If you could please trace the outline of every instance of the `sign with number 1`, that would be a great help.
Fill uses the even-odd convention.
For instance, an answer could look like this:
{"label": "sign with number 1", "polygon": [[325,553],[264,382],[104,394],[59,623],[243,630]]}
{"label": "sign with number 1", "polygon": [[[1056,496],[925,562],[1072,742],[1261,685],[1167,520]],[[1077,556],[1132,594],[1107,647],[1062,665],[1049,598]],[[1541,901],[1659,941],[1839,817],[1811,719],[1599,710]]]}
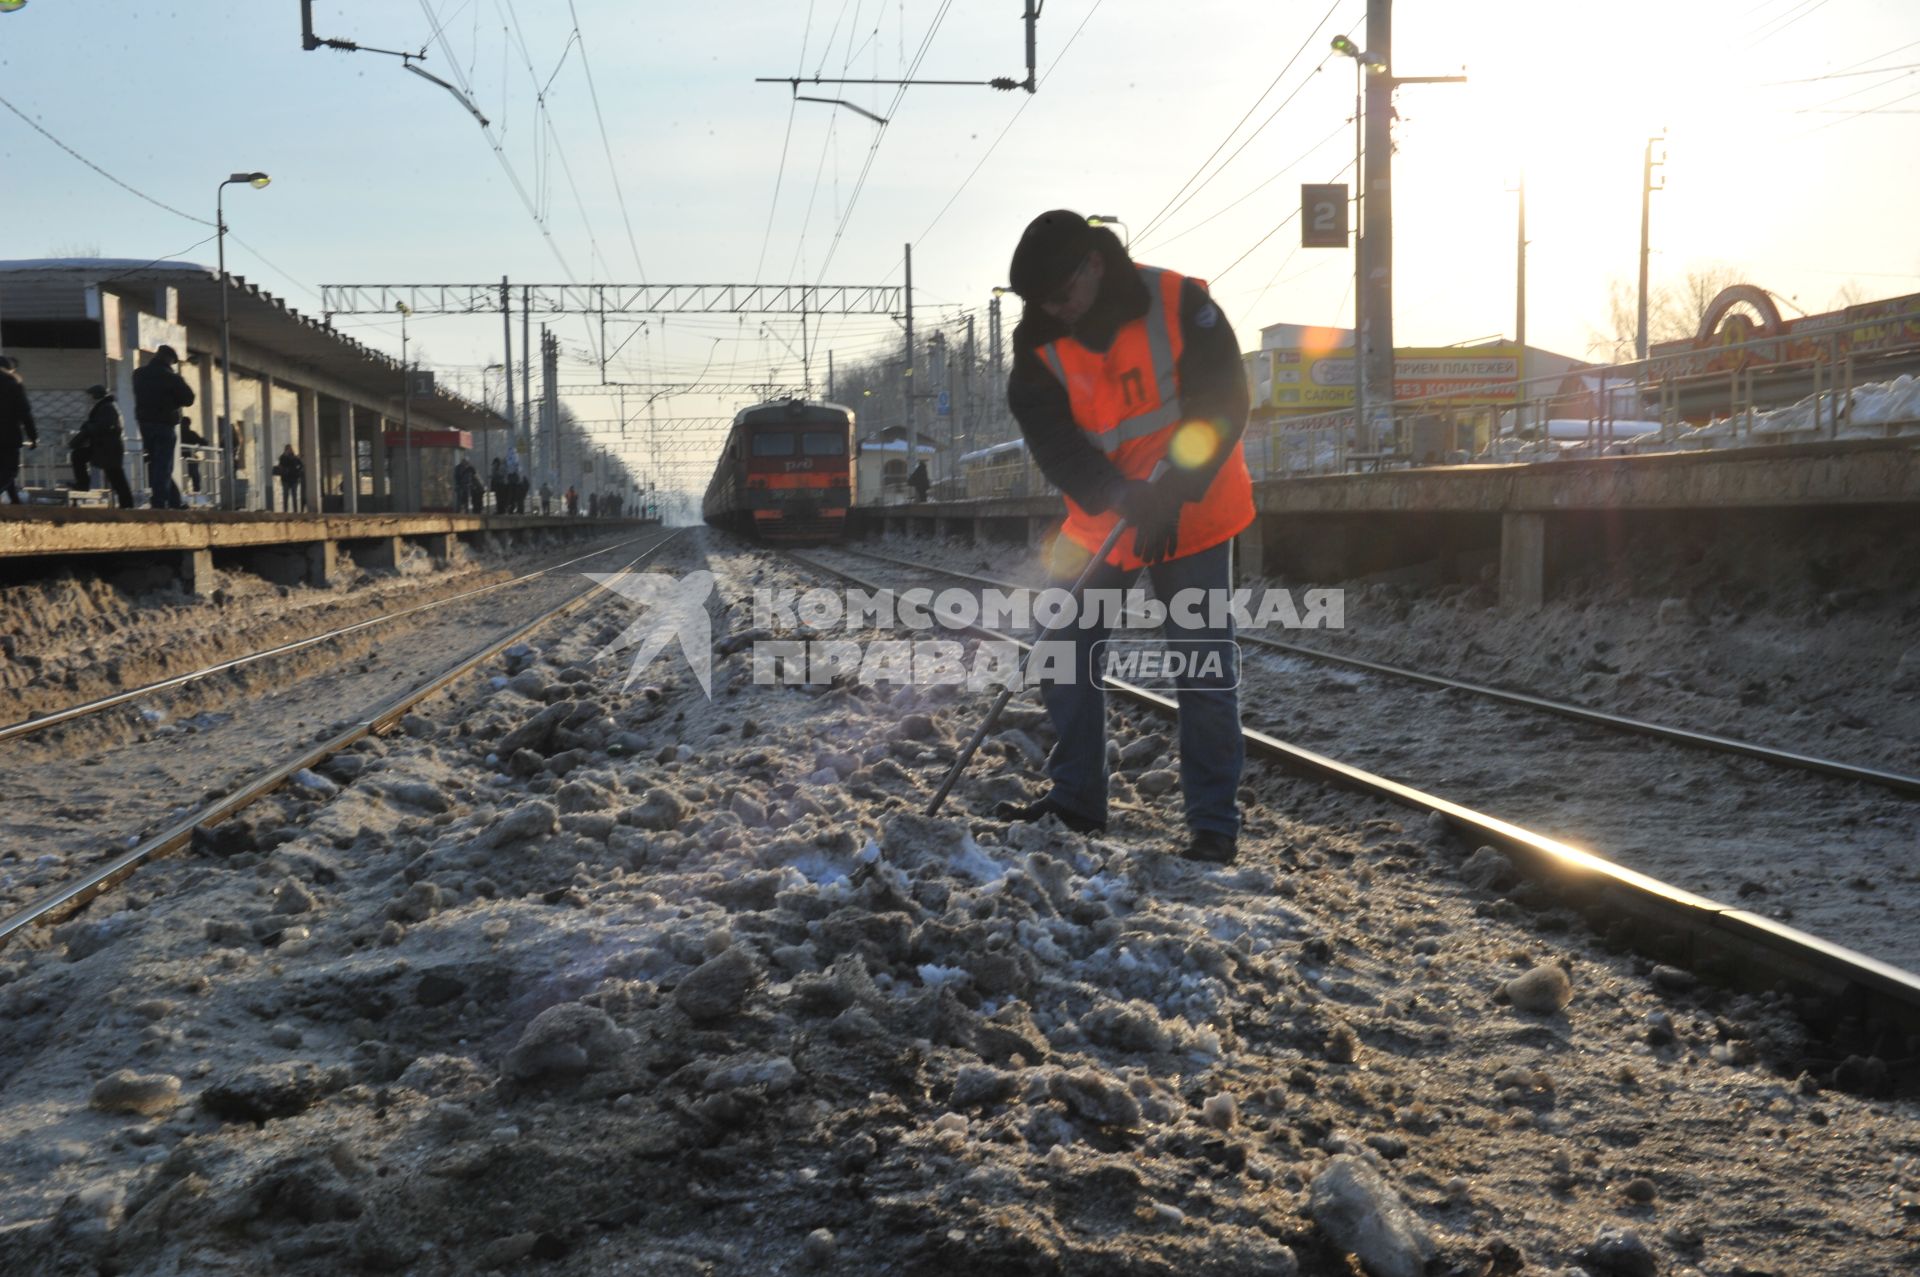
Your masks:
{"label": "sign with number 1", "polygon": [[1349,240],[1349,198],[1347,184],[1303,184],[1301,188],[1302,198],[1302,247],[1310,248],[1317,247],[1346,248]]}

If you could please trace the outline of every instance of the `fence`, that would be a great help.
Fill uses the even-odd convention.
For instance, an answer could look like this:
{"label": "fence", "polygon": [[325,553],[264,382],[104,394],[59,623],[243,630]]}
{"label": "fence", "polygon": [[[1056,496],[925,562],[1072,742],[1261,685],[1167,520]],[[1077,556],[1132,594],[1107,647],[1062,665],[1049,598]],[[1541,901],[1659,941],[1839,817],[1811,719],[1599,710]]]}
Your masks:
{"label": "fence", "polygon": [[[1463,405],[1461,389],[1369,407],[1370,422],[1361,423],[1353,409],[1258,421],[1247,431],[1246,454],[1254,478],[1267,478],[1405,467],[1434,461],[1501,460],[1529,456],[1598,455],[1636,438],[1660,448],[1811,442],[1862,432],[1854,417],[1862,372],[1891,359],[1920,364],[1920,347],[1856,350],[1848,346],[1849,330],[1835,329],[1816,335],[1770,335],[1741,342],[1666,353],[1643,360],[1488,385],[1513,392],[1496,403]],[[1486,446],[1451,448],[1434,458],[1413,444],[1426,419],[1478,418],[1489,427]],[[1757,433],[1755,424],[1768,409],[1756,385],[1761,378],[1807,386],[1808,392],[1772,406],[1806,409],[1778,428]],[[1912,426],[1913,412],[1880,417],[1865,429],[1888,435]],[[1920,319],[1919,309],[1876,318],[1876,324],[1889,328]],[[1697,430],[1682,415],[1687,406],[1709,412],[1709,426]]]}
{"label": "fence", "polygon": [[[91,411],[94,402],[85,390],[29,387],[28,394],[39,436],[39,447],[23,453],[20,483],[33,504],[74,505],[107,505],[112,501],[97,468],[90,468],[87,489],[77,488],[71,460],[71,442]],[[189,507],[219,507],[225,463],[216,445],[178,445],[179,462],[175,477]],[[150,504],[144,448],[125,405],[119,405],[127,444],[122,463],[137,504]]]}

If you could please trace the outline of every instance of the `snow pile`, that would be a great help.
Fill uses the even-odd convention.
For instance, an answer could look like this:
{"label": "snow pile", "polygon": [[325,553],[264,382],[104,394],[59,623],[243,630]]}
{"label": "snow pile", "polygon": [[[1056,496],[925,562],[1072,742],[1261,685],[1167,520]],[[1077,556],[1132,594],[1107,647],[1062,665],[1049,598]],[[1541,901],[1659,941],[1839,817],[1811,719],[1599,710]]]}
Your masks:
{"label": "snow pile", "polygon": [[[1469,848],[1400,827],[1373,804],[1253,773],[1241,864],[1203,868],[1166,855],[1179,830],[1179,793],[1117,800],[1104,836],[984,819],[995,786],[1037,780],[1019,749],[990,744],[941,819],[918,814],[980,706],[954,694],[754,686],[749,651],[717,656],[711,702],[683,666],[650,669],[653,695],[621,692],[626,669],[591,658],[631,617],[613,601],[419,712],[406,735],[363,744],[319,769],[336,791],[283,792],[219,850],[164,864],[94,906],[102,926],[46,937],[0,962],[0,1063],[10,1135],[0,1177],[10,1263],[139,1271],[474,1272],[537,1258],[564,1272],[879,1272],[1296,1274],[1437,1257],[1460,1271],[1510,1271],[1520,1250],[1551,1269],[1649,1209],[1611,1186],[1650,1176],[1661,1192],[1660,1228],[1646,1230],[1666,1267],[1723,1257],[1865,1272],[1900,1251],[1845,1170],[1910,1136],[1910,1115],[1787,1085],[1751,1066],[1796,1047],[1777,1002],[1660,988],[1577,932],[1529,933],[1514,902],[1454,877]],[[1573,966],[1570,1001],[1548,1018],[1504,1006],[1501,990],[1529,968]],[[1764,1142],[1791,1140],[1761,1185],[1695,1163],[1706,1146],[1760,1159]],[[727,588],[784,570],[709,543],[702,557]],[[1794,1194],[1797,1228],[1778,1230],[1778,1193]],[[894,731],[909,704],[932,730]],[[1120,716],[1124,741],[1154,726]]]}

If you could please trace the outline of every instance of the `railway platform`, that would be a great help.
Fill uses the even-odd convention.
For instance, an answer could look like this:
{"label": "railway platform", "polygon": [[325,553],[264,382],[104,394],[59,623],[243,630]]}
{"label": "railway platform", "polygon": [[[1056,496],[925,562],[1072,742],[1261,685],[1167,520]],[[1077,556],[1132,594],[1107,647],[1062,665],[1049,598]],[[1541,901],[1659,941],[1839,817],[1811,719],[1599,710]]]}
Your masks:
{"label": "railway platform", "polygon": [[192,511],[116,510],[0,506],[0,573],[20,575],[47,561],[83,561],[96,567],[109,567],[132,560],[169,563],[189,593],[206,593],[216,565],[240,567],[280,584],[326,586],[341,571],[343,557],[360,569],[392,568],[398,562],[404,542],[416,543],[442,565],[452,557],[458,542],[484,549],[500,544],[510,545],[542,533],[571,537],[598,534],[616,526],[637,526],[645,521],[583,518],[557,515],[483,515],[438,513],[365,515]]}
{"label": "railway platform", "polygon": [[[1573,566],[1603,560],[1627,531],[1662,528],[1677,536],[1728,532],[1749,520],[1836,517],[1912,519],[1920,500],[1920,442],[1900,438],[1595,458],[1540,464],[1480,464],[1261,480],[1253,486],[1258,521],[1235,544],[1245,574],[1283,573],[1320,581],[1415,570],[1470,583],[1487,564],[1495,565],[1502,606],[1523,609],[1539,606],[1556,575]],[[855,508],[854,535],[897,533],[1034,543],[1059,524],[1061,498],[1049,494]]]}

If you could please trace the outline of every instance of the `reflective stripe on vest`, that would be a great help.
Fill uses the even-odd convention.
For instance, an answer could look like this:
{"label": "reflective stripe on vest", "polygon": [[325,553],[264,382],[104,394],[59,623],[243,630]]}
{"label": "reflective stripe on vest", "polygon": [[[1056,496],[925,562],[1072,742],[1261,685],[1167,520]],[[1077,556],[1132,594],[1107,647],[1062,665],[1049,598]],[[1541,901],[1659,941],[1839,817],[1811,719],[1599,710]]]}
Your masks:
{"label": "reflective stripe on vest", "polygon": [[[1149,293],[1147,313],[1119,327],[1106,351],[1096,352],[1068,337],[1035,349],[1065,388],[1074,420],[1082,435],[1127,479],[1144,479],[1168,456],[1175,437],[1184,423],[1178,371],[1183,345],[1178,318],[1185,278],[1173,272],[1139,265],[1132,267]],[[1203,495],[1182,505],[1178,522],[1179,556],[1211,548],[1244,530],[1253,520],[1251,481],[1237,440]],[[1118,517],[1114,511],[1090,514],[1068,495],[1062,537],[1090,552],[1099,546]],[[1109,554],[1109,562],[1123,568],[1142,566],[1129,531]]]}
{"label": "reflective stripe on vest", "polygon": [[[1092,445],[1110,458],[1122,445],[1176,425],[1182,420],[1175,356],[1165,295],[1169,273],[1159,268],[1140,266],[1135,268],[1150,297],[1149,308],[1140,322],[1144,321],[1149,357],[1154,371],[1158,406],[1124,418],[1107,430],[1091,430],[1081,423],[1082,433]],[[1068,376],[1055,342],[1040,347],[1038,353],[1060,382],[1071,391]]]}

